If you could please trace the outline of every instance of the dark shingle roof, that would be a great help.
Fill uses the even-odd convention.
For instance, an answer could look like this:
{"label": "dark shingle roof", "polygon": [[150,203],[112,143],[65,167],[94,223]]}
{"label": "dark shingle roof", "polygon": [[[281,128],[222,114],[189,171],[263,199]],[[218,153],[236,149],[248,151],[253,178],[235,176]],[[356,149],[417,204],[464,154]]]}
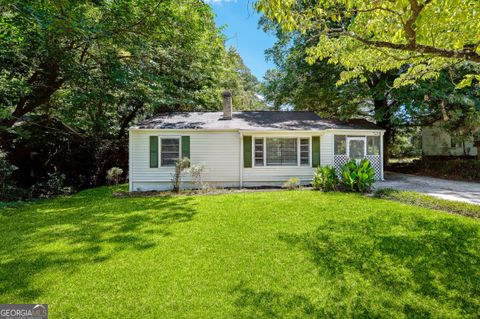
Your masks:
{"label": "dark shingle roof", "polygon": [[146,120],[131,128],[136,129],[198,129],[221,130],[259,130],[263,131],[274,130],[314,130],[337,129],[358,129],[381,130],[381,128],[371,122],[361,119],[346,121],[342,121],[322,119],[313,112],[281,111],[244,111],[240,112],[234,112],[231,120],[222,120],[223,112],[180,112],[168,113],[152,118]]}

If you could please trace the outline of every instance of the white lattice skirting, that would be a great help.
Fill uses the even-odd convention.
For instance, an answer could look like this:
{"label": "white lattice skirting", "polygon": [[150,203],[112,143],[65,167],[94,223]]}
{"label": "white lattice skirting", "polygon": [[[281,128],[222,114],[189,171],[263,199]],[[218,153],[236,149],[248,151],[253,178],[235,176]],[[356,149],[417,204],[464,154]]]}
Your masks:
{"label": "white lattice skirting", "polygon": [[[375,171],[375,179],[380,181],[381,177],[381,160],[380,155],[367,155],[366,157],[370,162]],[[348,162],[349,158],[347,155],[334,155],[334,166],[336,171],[340,178],[341,171],[341,167]]]}

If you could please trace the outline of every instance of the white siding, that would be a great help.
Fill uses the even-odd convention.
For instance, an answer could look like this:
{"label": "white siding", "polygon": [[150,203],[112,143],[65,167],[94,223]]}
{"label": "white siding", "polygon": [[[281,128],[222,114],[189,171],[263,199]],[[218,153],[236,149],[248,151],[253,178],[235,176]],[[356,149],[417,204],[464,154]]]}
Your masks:
{"label": "white siding", "polygon": [[332,166],[334,163],[334,134],[329,133],[321,136],[320,145],[320,160],[321,166],[325,166],[328,165]]}
{"label": "white siding", "polygon": [[[452,147],[451,141],[452,137],[442,128],[435,125],[434,126],[426,127],[422,129],[422,149],[423,155],[432,156],[464,156],[464,150],[463,146]],[[468,138],[464,141],[465,145],[465,151],[467,155],[473,156],[477,156],[477,149],[473,142],[473,136]]]}
{"label": "white siding", "polygon": [[[149,136],[156,135],[160,137],[173,136],[190,136],[190,155],[192,164],[202,163],[205,167],[204,181],[222,187],[237,187],[241,184],[240,171],[242,171],[242,183],[244,187],[254,186],[281,185],[290,178],[297,177],[305,184],[309,183],[313,176],[314,168],[307,166],[261,167],[243,168],[242,143],[240,138],[241,134],[254,137],[290,137],[309,138],[320,135],[320,165],[334,165],[334,134],[357,134],[368,135],[379,134],[379,132],[363,132],[348,130],[300,132],[289,131],[281,132],[262,132],[202,131],[146,130],[130,130],[130,151],[130,190],[162,190],[171,188],[171,179],[174,171],[172,167],[149,168]],[[188,187],[190,179],[188,173],[183,179],[185,183],[183,187]]]}
{"label": "white siding", "polygon": [[[238,132],[208,132],[188,131],[178,132],[155,130],[133,130],[131,133],[131,168],[130,177],[132,181],[131,190],[141,190],[164,189],[171,187],[170,181],[174,172],[174,167],[169,167],[149,168],[149,136],[153,135],[157,135],[161,138],[167,136],[190,136],[190,157],[193,165],[201,163],[205,166],[204,177],[204,181],[209,182],[219,182],[218,186],[239,186],[239,180],[240,150]],[[188,174],[182,179],[186,182],[190,181]]]}

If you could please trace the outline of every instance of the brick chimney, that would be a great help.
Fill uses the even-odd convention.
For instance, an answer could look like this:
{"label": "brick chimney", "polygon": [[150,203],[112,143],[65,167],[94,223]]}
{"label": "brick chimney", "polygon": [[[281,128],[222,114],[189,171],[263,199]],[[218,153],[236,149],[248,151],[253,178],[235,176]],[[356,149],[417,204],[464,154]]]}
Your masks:
{"label": "brick chimney", "polygon": [[223,94],[223,120],[231,120],[232,118],[232,95],[230,91],[224,91]]}

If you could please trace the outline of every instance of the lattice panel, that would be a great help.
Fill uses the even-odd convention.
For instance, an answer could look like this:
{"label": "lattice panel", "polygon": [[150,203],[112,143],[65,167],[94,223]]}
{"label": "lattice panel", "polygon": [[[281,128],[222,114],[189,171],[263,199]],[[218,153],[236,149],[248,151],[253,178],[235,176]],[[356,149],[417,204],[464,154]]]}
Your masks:
{"label": "lattice panel", "polygon": [[367,155],[366,157],[370,162],[375,171],[375,178],[376,180],[380,180],[381,178],[381,164],[380,155]]}
{"label": "lattice panel", "polygon": [[[381,177],[381,164],[380,155],[368,155],[365,157],[369,160],[375,171],[375,179],[380,181]],[[341,177],[341,167],[348,162],[349,159],[347,155],[334,155],[334,166],[336,170],[338,176]]]}
{"label": "lattice panel", "polygon": [[334,155],[334,166],[338,176],[341,177],[341,167],[348,162],[348,158],[349,159],[347,155]]}

